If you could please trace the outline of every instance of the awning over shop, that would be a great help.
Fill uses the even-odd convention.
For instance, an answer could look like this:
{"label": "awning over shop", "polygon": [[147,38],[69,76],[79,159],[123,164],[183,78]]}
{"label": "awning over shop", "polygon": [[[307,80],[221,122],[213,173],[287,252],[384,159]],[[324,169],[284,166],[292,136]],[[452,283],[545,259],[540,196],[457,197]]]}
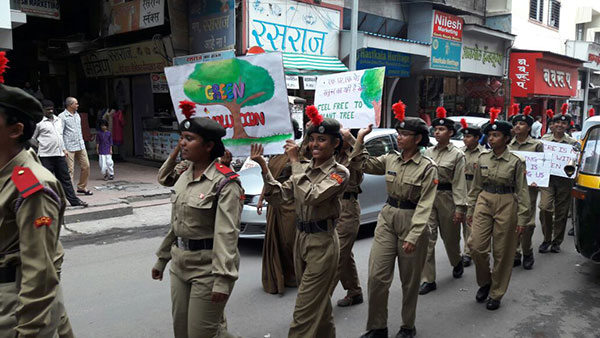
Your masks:
{"label": "awning over shop", "polygon": [[312,74],[322,72],[341,72],[348,71],[348,69],[338,58],[331,56],[323,56],[289,53],[283,53],[283,61],[286,74]]}

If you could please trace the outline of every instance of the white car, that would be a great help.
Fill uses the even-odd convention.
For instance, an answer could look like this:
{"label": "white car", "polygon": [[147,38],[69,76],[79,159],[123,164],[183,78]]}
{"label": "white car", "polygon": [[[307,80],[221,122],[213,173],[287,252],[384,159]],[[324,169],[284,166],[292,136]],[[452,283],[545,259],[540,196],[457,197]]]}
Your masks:
{"label": "white car", "polygon": [[[457,131],[450,141],[452,143],[459,148],[464,146],[464,143],[462,141],[463,137],[462,133],[457,130],[461,129],[460,122],[463,117],[469,125],[474,125],[480,127],[482,127],[484,123],[490,122],[488,118],[469,116],[449,116],[447,118],[455,122]],[[430,143],[434,145],[438,144],[433,135],[434,129],[433,127],[430,127]]]}

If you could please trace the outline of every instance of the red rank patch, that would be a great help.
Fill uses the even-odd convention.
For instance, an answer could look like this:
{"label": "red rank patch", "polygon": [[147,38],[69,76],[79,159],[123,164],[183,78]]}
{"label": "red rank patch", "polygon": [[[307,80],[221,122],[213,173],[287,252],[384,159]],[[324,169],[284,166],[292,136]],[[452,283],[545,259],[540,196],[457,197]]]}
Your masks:
{"label": "red rank patch", "polygon": [[338,184],[342,184],[344,179],[343,178],[343,177],[336,173],[332,173],[331,175],[330,173],[330,177],[335,180],[336,180]]}
{"label": "red rank patch", "polygon": [[433,182],[433,184],[437,185],[438,183],[439,185],[439,180],[438,179],[434,179]]}
{"label": "red rank patch", "polygon": [[46,216],[42,216],[42,217],[37,218],[34,222],[35,227],[38,228],[42,226],[50,226],[52,223],[52,218]]}
{"label": "red rank patch", "polygon": [[243,201],[244,201],[246,197],[245,198],[245,194],[241,194],[243,195],[240,195],[240,199]]}

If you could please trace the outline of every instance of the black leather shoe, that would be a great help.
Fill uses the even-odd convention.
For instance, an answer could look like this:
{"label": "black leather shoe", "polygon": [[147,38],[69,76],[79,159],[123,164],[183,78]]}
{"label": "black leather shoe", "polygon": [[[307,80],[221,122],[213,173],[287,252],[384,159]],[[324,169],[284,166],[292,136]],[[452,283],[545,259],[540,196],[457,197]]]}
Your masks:
{"label": "black leather shoe", "polygon": [[534,263],[534,259],[533,254],[529,255],[524,255],[523,258],[523,268],[527,270],[531,270]]}
{"label": "black leather shoe", "polygon": [[549,242],[544,242],[539,246],[539,250],[537,250],[541,253],[548,253],[550,251],[550,247],[551,243]]}
{"label": "black leather shoe", "polygon": [[574,236],[574,228],[571,228],[568,232],[568,236]]}
{"label": "black leather shoe", "polygon": [[513,264],[513,268],[516,267],[520,266],[521,264],[521,255],[519,254],[517,255],[515,255],[515,256]]}
{"label": "black leather shoe", "polygon": [[351,296],[347,296],[337,301],[337,305],[340,307],[346,307],[363,303],[363,298],[362,294],[357,294],[359,295]]}
{"label": "black leather shoe", "polygon": [[395,337],[396,338],[412,338],[416,336],[416,327],[412,329],[402,328],[401,328]]}
{"label": "black leather shoe", "polygon": [[552,244],[550,251],[553,253],[559,253],[561,252],[560,245],[556,244]]}
{"label": "black leather shoe", "polygon": [[490,288],[491,285],[486,285],[484,286],[479,288],[476,295],[476,301],[480,303],[484,302],[487,298],[489,294]]}
{"label": "black leather shoe", "polygon": [[464,272],[464,268],[462,260],[453,268],[453,277],[457,279],[462,277],[462,276]]}
{"label": "black leather shoe", "polygon": [[361,336],[359,337],[362,338],[388,338],[388,329],[386,328],[382,329],[376,329],[370,330]]}
{"label": "black leather shoe", "polygon": [[486,308],[489,310],[497,310],[500,306],[500,302],[499,300],[495,300],[491,298],[490,297],[487,301]]}
{"label": "black leather shoe", "polygon": [[424,295],[428,293],[437,289],[437,287],[436,282],[428,283],[427,282],[423,282],[420,287],[419,289],[419,293],[420,295]]}
{"label": "black leather shoe", "polygon": [[469,267],[470,266],[472,262],[472,258],[470,256],[466,256],[466,255],[462,257],[463,266],[465,267]]}
{"label": "black leather shoe", "polygon": [[80,200],[79,201],[71,205],[72,206],[81,206],[85,208],[88,207],[88,203],[84,201]]}

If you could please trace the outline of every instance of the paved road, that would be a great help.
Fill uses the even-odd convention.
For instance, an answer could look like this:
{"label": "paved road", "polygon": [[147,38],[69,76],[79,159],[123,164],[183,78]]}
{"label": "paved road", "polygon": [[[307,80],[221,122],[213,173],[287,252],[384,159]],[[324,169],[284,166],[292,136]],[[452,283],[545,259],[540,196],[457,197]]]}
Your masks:
{"label": "paved road", "polygon": [[[420,298],[417,319],[418,337],[600,337],[600,265],[594,265],[576,253],[570,236],[564,245],[562,254],[537,254],[534,270],[515,269],[509,290],[503,301],[501,309],[495,312],[487,311],[484,305],[474,302],[476,287],[473,267],[467,268],[463,279],[454,280],[442,244],[438,241],[438,290]],[[67,307],[75,330],[79,337],[172,337],[168,280],[159,283],[150,279],[150,269],[154,262],[154,253],[166,231],[166,226],[148,226],[109,233],[65,238],[66,254],[63,276],[63,286]],[[283,297],[263,293],[260,282],[261,266],[261,241],[241,241],[241,277],[237,283],[226,311],[231,332],[241,337],[286,337],[295,298],[295,289],[290,289]],[[333,307],[338,337],[358,337],[364,330],[368,305],[364,304],[349,308]],[[400,327],[401,288],[397,276],[391,289],[389,326],[392,338]],[[372,240],[368,235],[356,242],[355,251],[361,282],[366,286],[368,255]],[[334,300],[343,296],[343,290],[339,286],[334,293]],[[541,242],[540,234],[536,233],[535,245]]]}

